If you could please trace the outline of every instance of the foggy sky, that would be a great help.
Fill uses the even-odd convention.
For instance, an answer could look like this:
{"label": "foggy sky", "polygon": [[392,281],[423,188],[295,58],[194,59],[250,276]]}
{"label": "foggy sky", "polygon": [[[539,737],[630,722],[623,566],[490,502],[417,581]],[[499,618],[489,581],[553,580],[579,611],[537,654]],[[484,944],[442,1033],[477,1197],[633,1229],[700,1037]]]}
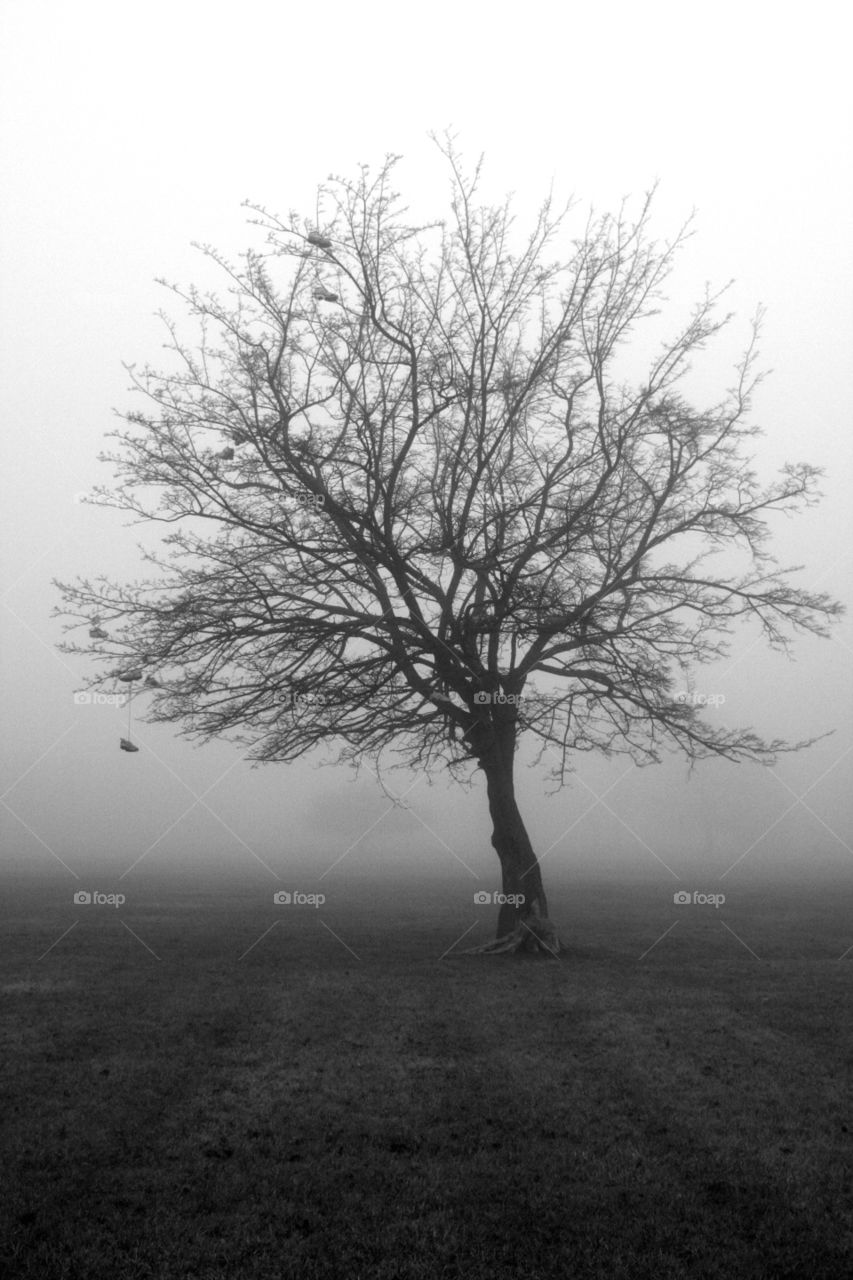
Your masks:
{"label": "foggy sky", "polygon": [[[118,423],[111,409],[133,407],[121,361],[160,364],[164,334],[153,313],[172,304],[153,279],[207,282],[207,269],[189,241],[211,242],[232,258],[260,240],[239,203],[247,197],[279,212],[313,213],[316,183],[392,152],[405,155],[398,179],[417,215],[436,216],[446,204],[447,179],[428,132],[452,126],[469,161],[486,152],[485,198],[516,191],[520,218],[534,210],[550,186],[579,200],[579,234],[589,203],[603,211],[661,181],[654,226],[663,240],[696,208],[697,228],[670,286],[672,331],[704,286],[734,280],[728,303],[739,319],[696,367],[691,387],[712,402],[724,394],[757,304],[767,306],[761,364],[774,370],[756,396],[753,417],[768,433],[755,446],[756,463],[767,479],[786,458],[826,467],[824,502],[794,521],[774,518],[778,559],[808,566],[795,581],[847,601],[851,577],[851,158],[849,70],[836,6],[811,4],[807,20],[769,5],[694,7],[676,5],[518,6],[514,22],[498,21],[492,4],[434,4],[420,12],[382,3],[299,9],[252,0],[239,6],[7,2],[2,11],[2,199],[3,575],[3,867],[38,870],[64,884],[94,865],[117,877],[135,863],[149,875],[181,866],[200,881],[224,867],[265,882],[289,866],[403,877],[415,869],[498,885],[483,783],[464,789],[403,772],[382,776],[411,809],[392,807],[367,765],[360,777],[310,762],[252,770],[234,745],[194,748],[167,726],[133,725],[138,756],[118,752],[125,717],[110,706],[74,704],[91,665],[59,654],[53,576],[143,577],[135,542],[151,534],[76,499],[111,474],[95,458]],[[853,627],[846,619],[829,641],[799,638],[793,663],[768,651],[749,627],[736,635],[730,660],[697,672],[697,689],[726,697],[710,716],[792,739],[835,733],[772,770],[714,761],[698,766],[690,781],[682,760],[640,771],[627,760],[580,759],[575,780],[551,796],[542,773],[519,769],[519,796],[545,875],[659,876],[664,884],[702,869],[705,879],[849,874],[853,863],[850,792]]]}

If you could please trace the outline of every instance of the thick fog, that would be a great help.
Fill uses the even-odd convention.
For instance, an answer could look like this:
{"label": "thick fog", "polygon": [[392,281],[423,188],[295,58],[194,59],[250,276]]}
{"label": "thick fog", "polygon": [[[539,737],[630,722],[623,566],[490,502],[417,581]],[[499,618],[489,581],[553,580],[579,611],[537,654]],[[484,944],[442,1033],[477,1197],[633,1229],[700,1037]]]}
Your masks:
{"label": "thick fog", "polygon": [[[313,212],[317,183],[393,152],[404,156],[398,179],[416,216],[438,217],[447,205],[447,174],[428,132],[452,126],[468,159],[485,151],[484,197],[515,191],[520,222],[549,189],[579,199],[572,234],[581,234],[588,206],[610,208],[661,180],[654,222],[663,240],[696,208],[696,233],[682,255],[659,326],[631,349],[638,370],[667,327],[673,333],[705,285],[735,280],[726,304],[738,317],[695,366],[690,387],[697,401],[722,398],[757,305],[767,308],[761,363],[773,371],[755,397],[755,463],[768,480],[786,459],[825,467],[824,501],[795,520],[773,518],[778,560],[806,566],[795,581],[846,601],[850,598],[853,302],[850,237],[851,175],[850,100],[846,42],[827,28],[831,7],[810,6],[808,22],[770,6],[717,5],[701,12],[674,5],[518,6],[510,22],[492,5],[290,7],[249,1],[239,6],[152,3],[142,8],[84,3],[6,3],[2,16],[2,194],[3,580],[3,867],[8,877],[39,876],[68,892],[96,873],[112,886],[174,872],[201,886],[224,874],[268,886],[299,875],[310,888],[355,876],[403,882],[417,873],[485,889],[499,884],[483,783],[475,774],[470,789],[420,773],[320,768],[317,760],[253,770],[236,744],[195,747],[167,726],[146,726],[144,696],[133,701],[135,756],[119,752],[127,711],[102,701],[74,699],[92,668],[60,653],[52,578],[145,576],[136,545],[153,534],[78,499],[112,475],[96,458],[119,410],[133,406],[122,361],[159,364],[165,335],[154,313],[173,304],[153,278],[211,284],[210,268],[189,242],[213,243],[232,258],[260,239],[239,203],[246,197],[279,211]],[[584,755],[562,789],[547,783],[548,758],[536,769],[519,767],[519,794],[547,883],[579,877],[726,887],[757,880],[849,878],[853,862],[850,793],[853,628],[845,619],[828,640],[799,637],[792,662],[768,650],[753,626],[736,633],[730,659],[696,673],[696,690],[713,698],[708,717],[790,740],[830,735],[771,769],[713,761],[689,773],[678,757],[650,769]]]}

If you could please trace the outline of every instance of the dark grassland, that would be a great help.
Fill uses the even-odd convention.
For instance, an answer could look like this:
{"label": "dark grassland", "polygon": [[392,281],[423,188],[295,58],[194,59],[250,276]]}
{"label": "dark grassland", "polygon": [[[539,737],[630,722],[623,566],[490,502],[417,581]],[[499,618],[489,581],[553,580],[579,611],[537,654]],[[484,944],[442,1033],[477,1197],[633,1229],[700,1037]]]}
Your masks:
{"label": "dark grassland", "polygon": [[[7,1274],[49,1280],[68,1278],[437,1280],[705,1278],[838,1280],[853,1273],[853,1196],[849,1103],[849,1002],[853,931],[850,888],[746,890],[727,884],[724,908],[674,907],[671,884],[552,886],[552,912],[571,947],[562,961],[441,955],[477,919],[461,948],[487,938],[493,913],[438,882],[397,888],[403,906],[361,881],[337,889],[323,908],[274,908],[268,885],[195,891],[135,876],[124,908],[73,907],[69,884],[4,884],[2,972],[4,1126],[2,1256]],[[678,925],[641,960],[639,956],[676,920]],[[79,924],[39,959],[76,918]]]}

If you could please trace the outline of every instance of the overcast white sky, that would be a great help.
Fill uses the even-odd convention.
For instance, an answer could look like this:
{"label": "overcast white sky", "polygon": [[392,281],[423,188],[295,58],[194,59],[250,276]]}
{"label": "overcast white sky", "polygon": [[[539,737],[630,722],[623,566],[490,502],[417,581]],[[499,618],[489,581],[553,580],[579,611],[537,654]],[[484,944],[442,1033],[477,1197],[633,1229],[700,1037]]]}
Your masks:
{"label": "overcast white sky", "polygon": [[[239,203],[247,196],[274,209],[312,211],[317,182],[393,151],[406,156],[400,179],[413,204],[429,213],[441,208],[446,182],[428,132],[453,126],[467,155],[487,154],[486,195],[517,191],[520,211],[534,206],[549,185],[603,209],[661,179],[657,221],[663,237],[696,207],[698,229],[671,289],[675,320],[705,284],[735,278],[730,301],[742,319],[698,372],[697,385],[720,392],[757,303],[767,306],[763,358],[775,371],[758,396],[755,418],[767,431],[757,456],[767,475],[787,457],[826,467],[825,502],[795,522],[778,521],[780,559],[809,566],[801,581],[849,601],[853,315],[849,42],[838,4],[571,4],[289,5],[256,0],[224,5],[155,0],[145,6],[4,0],[2,13],[2,313],[3,512],[7,524],[2,583],[4,866],[38,869],[64,883],[97,863],[116,878],[137,860],[151,875],[183,862],[201,883],[218,867],[240,868],[263,885],[296,864],[322,871],[347,851],[338,871],[405,875],[412,866],[498,885],[482,783],[469,792],[398,773],[385,780],[412,808],[392,812],[375,779],[302,765],[252,771],[228,744],[196,749],[165,727],[135,726],[138,756],[118,751],[121,721],[113,709],[73,703],[88,667],[59,655],[51,576],[138,576],[134,532],[117,515],[80,505],[75,496],[110,477],[96,459],[116,408],[131,404],[121,361],[158,362],[162,333],[152,314],[167,301],[153,279],[199,280],[202,266],[189,241],[213,242],[232,257],[256,240]],[[687,781],[683,763],[648,770],[584,759],[573,784],[549,799],[538,773],[522,773],[519,789],[547,880],[579,873],[688,879],[731,886],[742,876],[849,874],[853,863],[850,792],[853,629],[846,621],[830,641],[799,641],[796,664],[769,654],[745,631],[729,663],[702,675],[702,686],[727,698],[716,714],[771,736],[835,735],[770,771],[712,762]]]}

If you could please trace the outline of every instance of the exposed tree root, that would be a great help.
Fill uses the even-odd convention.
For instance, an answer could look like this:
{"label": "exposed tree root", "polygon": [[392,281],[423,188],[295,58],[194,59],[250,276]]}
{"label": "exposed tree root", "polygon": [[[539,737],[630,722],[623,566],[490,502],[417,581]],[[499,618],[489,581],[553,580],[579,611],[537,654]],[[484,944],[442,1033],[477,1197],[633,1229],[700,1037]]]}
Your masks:
{"label": "exposed tree root", "polygon": [[532,915],[519,922],[513,931],[489,942],[466,950],[461,954],[500,954],[524,952],[538,954],[550,954],[554,959],[558,958],[562,950],[556,928],[548,918]]}

